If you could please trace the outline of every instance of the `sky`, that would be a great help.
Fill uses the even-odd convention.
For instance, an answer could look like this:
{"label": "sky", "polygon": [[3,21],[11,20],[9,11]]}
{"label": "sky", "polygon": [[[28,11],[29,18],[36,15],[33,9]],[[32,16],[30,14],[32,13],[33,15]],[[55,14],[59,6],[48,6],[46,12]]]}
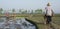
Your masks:
{"label": "sky", "polygon": [[60,0],[0,0],[0,8],[3,8],[4,10],[13,9],[13,8],[17,10],[18,9],[27,9],[28,10],[33,9],[34,10],[40,8],[38,9],[43,9],[44,10],[46,6],[47,3],[50,2],[53,10],[54,10],[55,13],[60,13]]}

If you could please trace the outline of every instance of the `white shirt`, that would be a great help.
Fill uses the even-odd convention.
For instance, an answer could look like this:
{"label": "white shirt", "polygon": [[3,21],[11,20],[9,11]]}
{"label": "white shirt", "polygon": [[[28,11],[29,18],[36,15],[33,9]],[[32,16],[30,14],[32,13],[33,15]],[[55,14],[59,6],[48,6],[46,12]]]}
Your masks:
{"label": "white shirt", "polygon": [[52,16],[52,10],[50,6],[48,6],[44,9],[48,12],[45,13],[49,16]]}

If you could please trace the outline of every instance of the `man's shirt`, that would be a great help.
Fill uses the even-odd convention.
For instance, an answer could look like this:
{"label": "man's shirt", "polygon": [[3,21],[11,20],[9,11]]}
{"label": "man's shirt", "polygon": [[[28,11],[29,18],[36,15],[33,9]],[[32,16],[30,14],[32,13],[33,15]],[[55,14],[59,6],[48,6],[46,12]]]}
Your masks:
{"label": "man's shirt", "polygon": [[48,6],[44,9],[47,11],[45,11],[47,16],[52,16],[52,10],[50,6]]}

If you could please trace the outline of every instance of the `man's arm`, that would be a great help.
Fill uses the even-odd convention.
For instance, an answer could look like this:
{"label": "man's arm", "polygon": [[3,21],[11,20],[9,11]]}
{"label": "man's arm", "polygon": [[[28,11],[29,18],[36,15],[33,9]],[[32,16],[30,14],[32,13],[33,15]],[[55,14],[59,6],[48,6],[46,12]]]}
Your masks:
{"label": "man's arm", "polygon": [[52,16],[54,16],[54,12],[55,11],[51,10],[52,12]]}

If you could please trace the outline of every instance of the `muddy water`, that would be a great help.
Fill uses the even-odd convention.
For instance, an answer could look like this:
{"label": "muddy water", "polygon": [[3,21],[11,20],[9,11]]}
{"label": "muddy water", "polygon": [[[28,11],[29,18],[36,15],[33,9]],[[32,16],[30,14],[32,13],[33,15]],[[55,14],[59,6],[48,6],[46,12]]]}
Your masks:
{"label": "muddy water", "polygon": [[16,26],[21,26],[18,28],[25,29],[36,29],[36,27],[34,25],[27,21],[23,18],[19,20],[17,20]]}
{"label": "muddy water", "polygon": [[2,18],[0,18],[0,21],[2,19],[2,21],[0,23],[0,29],[36,29],[35,25],[30,23],[31,22],[26,21],[24,18],[20,19],[16,19],[16,22],[15,22],[12,20],[10,20],[6,22],[6,21],[5,17],[4,19]]}

